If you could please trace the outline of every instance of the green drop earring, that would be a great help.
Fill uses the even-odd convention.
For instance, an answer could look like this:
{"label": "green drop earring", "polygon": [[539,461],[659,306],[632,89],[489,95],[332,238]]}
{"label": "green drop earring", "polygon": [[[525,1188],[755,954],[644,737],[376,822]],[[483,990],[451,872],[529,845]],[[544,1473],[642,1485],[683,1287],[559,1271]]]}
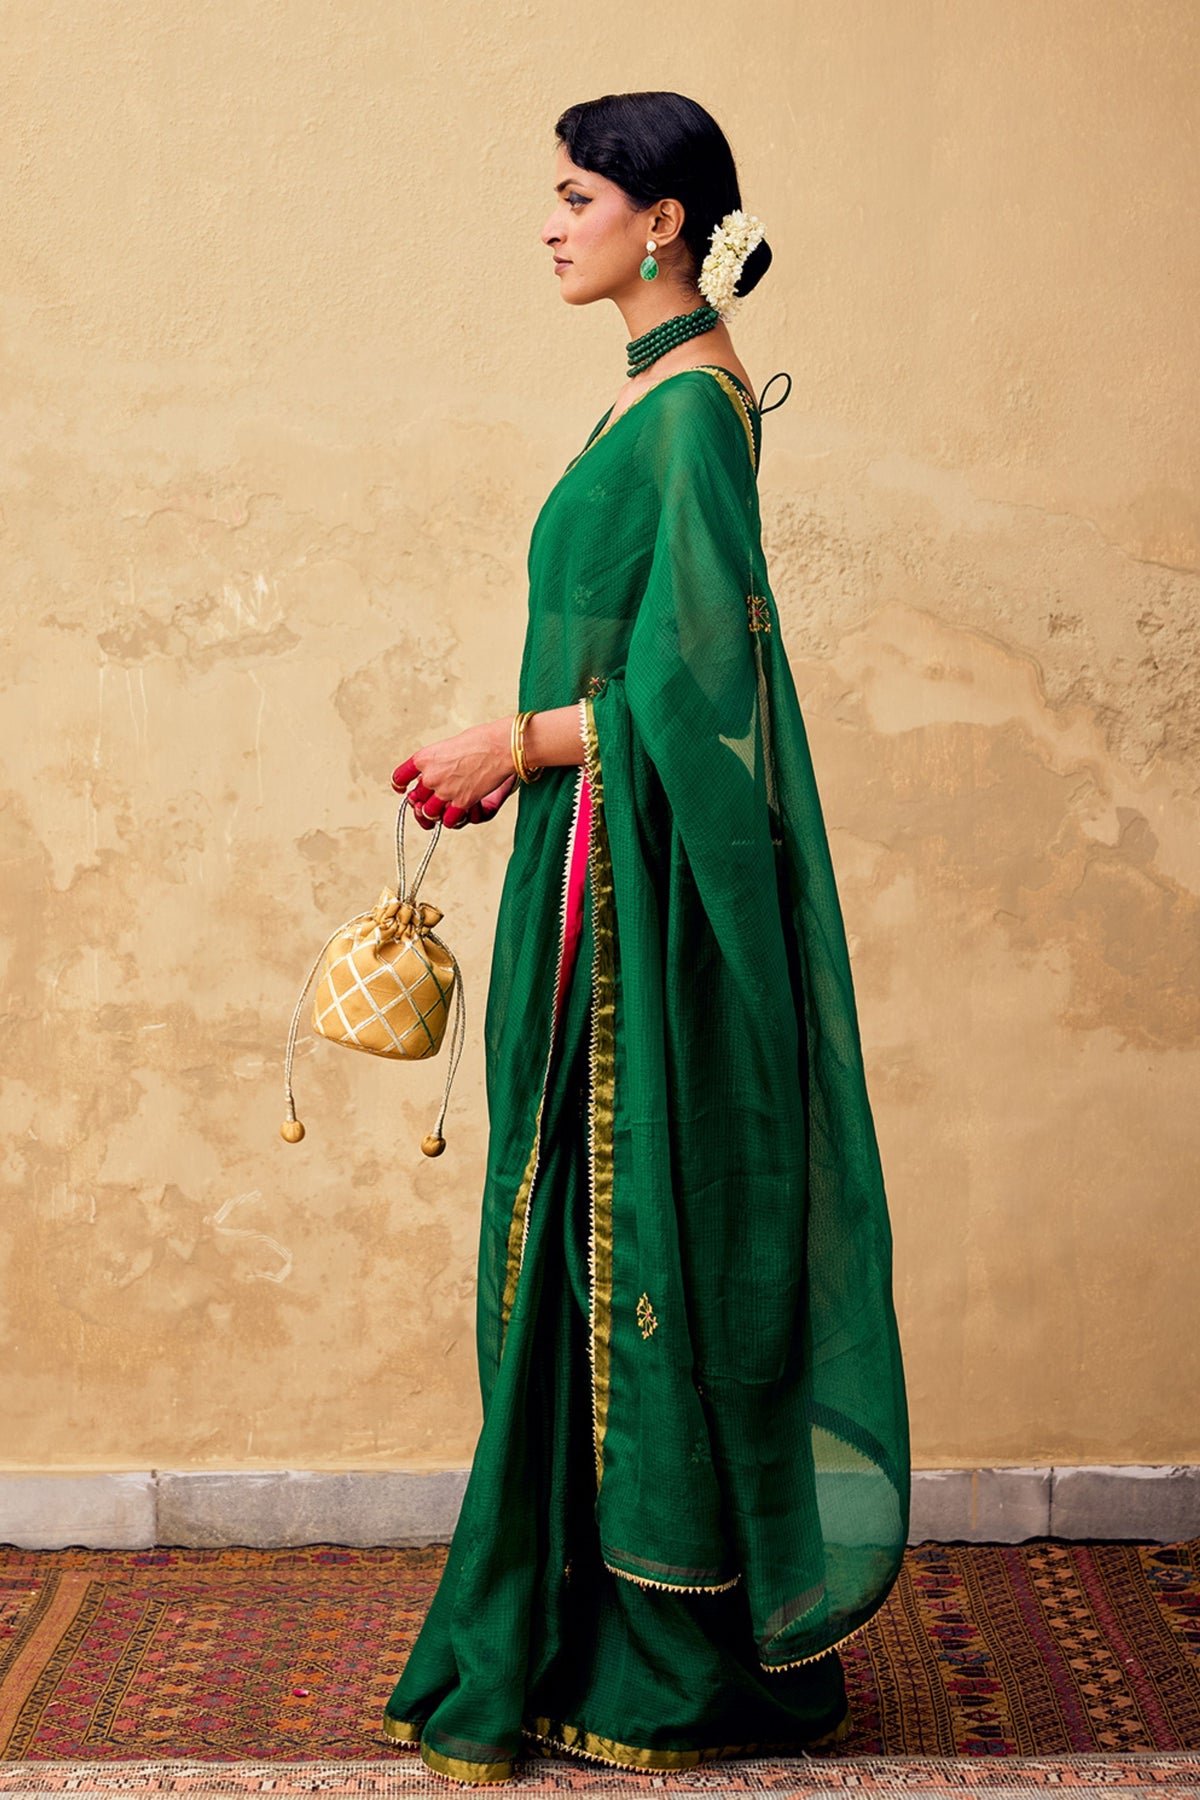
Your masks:
{"label": "green drop earring", "polygon": [[647,255],[643,260],[640,266],[641,277],[646,280],[654,279],[658,272],[658,265],[653,254],[657,246],[654,239],[650,238],[646,242]]}

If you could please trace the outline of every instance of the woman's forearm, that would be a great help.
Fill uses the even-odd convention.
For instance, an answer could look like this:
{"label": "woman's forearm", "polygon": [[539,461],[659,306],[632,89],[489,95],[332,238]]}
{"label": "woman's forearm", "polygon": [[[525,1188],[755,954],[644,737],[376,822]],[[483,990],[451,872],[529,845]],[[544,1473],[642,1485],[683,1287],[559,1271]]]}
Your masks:
{"label": "woman's forearm", "polygon": [[583,746],[580,730],[579,708],[577,703],[543,711],[535,711],[525,727],[524,748],[528,762],[534,767],[576,765],[583,761]]}

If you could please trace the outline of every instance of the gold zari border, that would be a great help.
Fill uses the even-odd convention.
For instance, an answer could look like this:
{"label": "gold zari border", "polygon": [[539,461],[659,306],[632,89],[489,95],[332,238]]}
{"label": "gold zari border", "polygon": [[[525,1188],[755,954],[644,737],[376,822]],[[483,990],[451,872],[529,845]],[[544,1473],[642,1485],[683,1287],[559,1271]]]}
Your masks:
{"label": "gold zari border", "polygon": [[613,1234],[612,1229],[615,1054],[615,937],[612,865],[604,815],[601,759],[592,697],[583,697],[584,768],[589,782],[591,800],[589,854],[592,895],[593,954],[588,1106],[589,1192],[589,1263],[591,1290],[589,1353],[592,1377],[593,1427],[597,1490],[604,1476],[603,1449],[610,1393]]}
{"label": "gold zari border", "polygon": [[757,460],[752,423],[748,404],[740,389],[724,370],[712,365],[700,365],[716,379],[732,400],[745,429],[752,468],[757,473]]}
{"label": "gold zari border", "polygon": [[420,1728],[408,1721],[397,1720],[389,1715],[385,1715],[383,1721],[383,1731],[386,1736],[409,1743],[417,1743],[420,1739]]}
{"label": "gold zari border", "polygon": [[767,1663],[760,1660],[761,1667],[768,1672],[777,1672],[810,1663],[830,1654],[860,1634],[871,1620],[867,1620],[833,1643],[810,1655],[779,1663]]}
{"label": "gold zari border", "polygon": [[[852,1722],[849,1709],[835,1728],[817,1737],[696,1748],[692,1750],[653,1749],[629,1744],[596,1734],[569,1722],[537,1716],[531,1726],[521,1725],[522,1736],[543,1747],[533,1753],[545,1756],[560,1751],[598,1763],[641,1770],[678,1770],[726,1756],[748,1755],[836,1745],[850,1733]],[[384,1735],[408,1748],[419,1750],[422,1760],[437,1773],[468,1785],[482,1785],[514,1778],[514,1759],[491,1763],[475,1763],[447,1757],[422,1743],[419,1726],[384,1716]]]}
{"label": "gold zari border", "polygon": [[383,1731],[385,1736],[419,1752],[422,1761],[434,1772],[464,1784],[480,1785],[511,1780],[514,1773],[512,1758],[488,1763],[479,1763],[447,1756],[428,1745],[421,1739],[421,1727],[407,1721],[400,1721],[385,1714],[383,1722]]}
{"label": "gold zari border", "polygon": [[565,1721],[537,1718],[533,1728],[522,1727],[523,1734],[559,1750],[600,1763],[642,1770],[689,1768],[721,1757],[767,1753],[805,1747],[830,1746],[843,1740],[851,1730],[851,1718],[848,1710],[834,1730],[817,1737],[697,1748],[693,1750],[654,1749],[628,1744],[598,1735]]}
{"label": "gold zari border", "polygon": [[553,1054],[556,1025],[553,1010],[557,995],[565,950],[570,871],[582,797],[583,768],[577,775],[573,812],[569,829],[561,884],[559,938],[551,1005],[550,1041],[535,1121],[533,1143],[524,1173],[514,1201],[507,1242],[505,1283],[501,1303],[501,1350],[504,1343],[520,1276],[528,1227],[528,1210],[540,1154],[542,1120]]}
{"label": "gold zari border", "polygon": [[659,1581],[634,1575],[604,1559],[604,1566],[611,1572],[642,1587],[670,1591],[696,1593],[714,1593],[724,1591],[736,1585],[741,1579],[740,1573],[725,1582],[706,1584],[689,1584]]}
{"label": "gold zari border", "polygon": [[501,1344],[503,1344],[515,1297],[521,1264],[525,1220],[539,1153],[542,1110],[545,1096],[543,1090],[535,1122],[534,1141],[522,1180],[515,1199],[508,1235],[505,1284],[501,1305]]}

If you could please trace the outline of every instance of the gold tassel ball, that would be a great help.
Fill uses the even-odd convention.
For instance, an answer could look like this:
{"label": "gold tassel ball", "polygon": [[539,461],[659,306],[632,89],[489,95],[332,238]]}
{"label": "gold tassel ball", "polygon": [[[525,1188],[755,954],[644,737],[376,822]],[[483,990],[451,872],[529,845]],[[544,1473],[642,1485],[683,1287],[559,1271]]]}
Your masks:
{"label": "gold tassel ball", "polygon": [[445,1147],[445,1139],[436,1133],[430,1133],[423,1138],[421,1148],[427,1156],[436,1156],[441,1154]]}
{"label": "gold tassel ball", "polygon": [[284,1121],[281,1127],[281,1134],[285,1141],[292,1143],[297,1143],[305,1137],[305,1127],[298,1119],[290,1118]]}

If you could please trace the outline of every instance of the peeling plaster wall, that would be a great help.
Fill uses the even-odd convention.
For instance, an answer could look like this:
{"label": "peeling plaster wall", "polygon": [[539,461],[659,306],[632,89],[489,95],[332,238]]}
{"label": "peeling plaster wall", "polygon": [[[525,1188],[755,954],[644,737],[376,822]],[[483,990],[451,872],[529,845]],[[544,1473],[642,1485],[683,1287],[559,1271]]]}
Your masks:
{"label": "peeling plaster wall", "polygon": [[673,85],[711,105],[739,153],[744,203],[766,219],[777,261],[735,330],[755,382],[790,369],[792,399],[766,418],[762,492],[772,578],[807,719],[840,879],[893,1221],[917,1465],[1200,1461],[1195,1295],[1200,890],[1195,88],[1200,14],[1185,2],[769,5],[739,18],[733,64],[728,13],[661,6],[648,60],[642,14],[620,6],[580,18],[543,5],[206,7],[18,0],[5,14],[0,242],[4,1044],[1,1465],[6,1469],[460,1467],[478,1432],[473,1280],[486,1122],[479,1024],[512,813],[439,845],[429,882],[466,973],[469,1033],[438,1162],[418,1151],[440,1103],[444,1061],[403,1070],[302,1039],[295,1077],[310,1136],[297,1151],[279,1141],[281,1049],[299,981],[326,930],[376,892],[388,870],[391,766],[419,744],[512,709],[524,622],[526,549],[537,507],[622,381],[624,332],[615,309],[564,307],[538,235],[550,206],[553,119],[567,102],[613,89]]}

